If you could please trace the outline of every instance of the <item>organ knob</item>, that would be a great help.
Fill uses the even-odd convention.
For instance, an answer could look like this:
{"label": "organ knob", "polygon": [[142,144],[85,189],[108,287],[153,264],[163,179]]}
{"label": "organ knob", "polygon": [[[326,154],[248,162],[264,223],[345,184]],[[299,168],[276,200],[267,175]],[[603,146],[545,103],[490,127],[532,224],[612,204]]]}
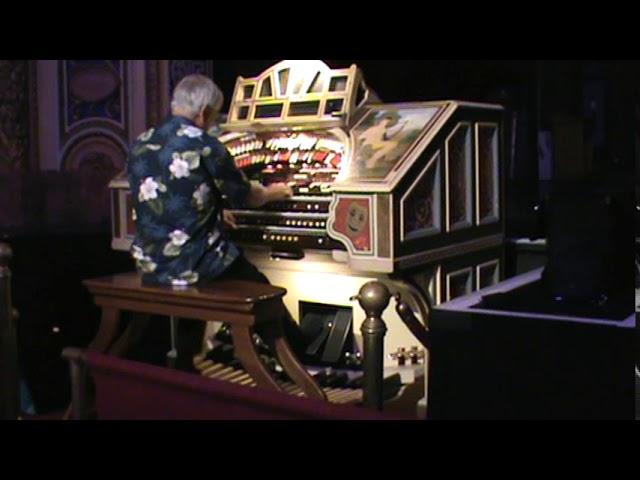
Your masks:
{"label": "organ knob", "polygon": [[412,365],[416,365],[420,363],[420,360],[422,360],[425,358],[425,354],[424,350],[419,350],[418,347],[414,346],[415,347],[411,347],[411,349],[409,353],[409,358],[411,362]]}
{"label": "organ knob", "polygon": [[407,358],[406,348],[401,347],[395,352],[390,354],[390,356],[393,360],[397,361],[399,366],[404,366],[406,362]]}

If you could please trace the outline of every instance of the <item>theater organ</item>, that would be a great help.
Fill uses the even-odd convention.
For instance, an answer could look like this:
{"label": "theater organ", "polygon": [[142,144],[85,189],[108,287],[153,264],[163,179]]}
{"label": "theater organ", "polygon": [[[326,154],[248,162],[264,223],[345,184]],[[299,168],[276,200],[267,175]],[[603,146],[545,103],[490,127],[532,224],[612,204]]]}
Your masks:
{"label": "theater organ", "polygon": [[[287,288],[286,305],[296,320],[303,322],[312,316],[331,318],[331,312],[352,317],[353,351],[359,348],[359,328],[365,315],[350,299],[366,281],[383,280],[413,306],[418,318],[426,319],[428,307],[497,283],[502,275],[504,229],[502,107],[495,105],[454,101],[436,101],[384,104],[366,85],[361,71],[354,65],[345,69],[332,69],[320,61],[282,61],[253,78],[238,77],[226,122],[218,138],[229,149],[237,165],[251,181],[267,184],[285,182],[294,190],[294,197],[256,209],[247,208],[233,211],[239,228],[231,234],[249,258],[274,284]],[[131,216],[131,194],[124,174],[112,182],[113,204],[113,248],[128,250],[136,228]],[[399,349],[409,350],[418,343],[390,307],[383,315],[388,328],[385,340],[386,366],[396,365]]]}

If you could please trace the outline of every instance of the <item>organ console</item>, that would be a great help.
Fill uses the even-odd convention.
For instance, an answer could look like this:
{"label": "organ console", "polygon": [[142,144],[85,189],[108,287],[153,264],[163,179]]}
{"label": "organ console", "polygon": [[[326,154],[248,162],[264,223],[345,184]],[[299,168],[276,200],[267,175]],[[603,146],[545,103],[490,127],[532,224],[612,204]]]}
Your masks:
{"label": "organ console", "polygon": [[[502,106],[456,101],[438,101],[383,104],[367,86],[359,68],[332,69],[320,61],[282,61],[253,78],[238,77],[226,121],[218,138],[229,149],[237,165],[251,181],[263,183],[285,182],[293,188],[294,197],[259,208],[234,210],[239,228],[231,234],[247,256],[274,284],[287,288],[286,306],[299,323],[317,308],[351,313],[354,344],[344,352],[352,355],[362,350],[361,326],[365,315],[350,299],[367,281],[383,280],[393,293],[401,292],[421,322],[427,322],[429,307],[498,283],[502,275],[504,230]],[[128,250],[136,228],[125,174],[112,181],[114,249]],[[385,366],[395,366],[400,356],[406,364],[428,363],[419,352],[409,349],[418,343],[392,308],[384,314],[388,330],[383,347],[387,354],[405,349],[406,354],[385,357]]]}

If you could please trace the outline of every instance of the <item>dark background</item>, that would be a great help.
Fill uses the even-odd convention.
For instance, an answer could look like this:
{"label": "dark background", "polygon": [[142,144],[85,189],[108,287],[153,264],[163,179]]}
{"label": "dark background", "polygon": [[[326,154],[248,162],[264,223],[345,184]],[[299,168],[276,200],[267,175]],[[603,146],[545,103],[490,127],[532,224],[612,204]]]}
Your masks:
{"label": "dark background", "polygon": [[[507,235],[511,237],[532,237],[545,235],[545,226],[534,206],[544,202],[554,184],[604,185],[609,190],[631,194],[640,181],[638,164],[638,132],[640,124],[638,63],[629,61],[439,60],[325,60],[332,67],[347,67],[354,63],[362,69],[366,83],[385,102],[420,101],[450,99],[501,103],[507,110],[510,154],[507,165]],[[79,282],[83,279],[132,269],[133,265],[125,254],[110,249],[110,225],[106,222],[89,225],[73,221],[48,227],[46,222],[31,222],[32,226],[15,232],[0,225],[0,237],[10,242],[16,256],[12,264],[15,307],[20,311],[19,348],[24,375],[33,394],[37,410],[42,413],[61,408],[68,400],[68,377],[65,364],[59,359],[62,348],[70,345],[85,346],[95,334],[99,312]],[[255,76],[279,60],[213,60],[213,77],[226,94],[226,108],[238,75]],[[556,166],[548,176],[540,178],[537,140],[539,131],[549,131],[554,141]],[[25,185],[23,194],[37,198],[38,184]],[[573,143],[563,144],[578,125],[582,135]]]}

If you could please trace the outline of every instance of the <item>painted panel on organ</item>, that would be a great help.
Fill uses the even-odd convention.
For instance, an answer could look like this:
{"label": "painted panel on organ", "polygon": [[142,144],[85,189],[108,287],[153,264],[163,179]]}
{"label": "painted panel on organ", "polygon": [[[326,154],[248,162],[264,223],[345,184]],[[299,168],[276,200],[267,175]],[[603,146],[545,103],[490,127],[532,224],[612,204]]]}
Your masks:
{"label": "painted panel on organ", "polygon": [[371,215],[371,198],[358,198],[346,197],[340,199],[337,204],[335,217],[336,219],[333,229],[346,238],[353,250],[360,252],[367,253],[372,251],[372,239],[373,233]]}
{"label": "painted panel on organ", "polygon": [[478,174],[479,179],[478,184],[478,222],[482,224],[499,220],[499,197],[498,192],[499,188],[498,155],[498,126],[495,124],[477,124]]}
{"label": "painted panel on organ", "polygon": [[470,124],[462,123],[457,126],[447,142],[448,175],[449,195],[449,229],[455,229],[467,227],[471,225],[472,218],[471,211],[471,190],[472,160],[471,129]]}
{"label": "painted panel on organ", "polygon": [[421,136],[425,128],[443,107],[432,107],[416,108],[388,106],[374,106],[359,123],[353,128],[353,136],[355,140],[355,152],[341,180],[356,181],[383,181]]}
{"label": "painted panel on organ", "polygon": [[440,219],[441,203],[441,156],[439,151],[430,161],[425,172],[417,180],[402,203],[403,223],[403,239],[409,240],[438,233],[441,229]]}
{"label": "painted panel on organ", "polygon": [[472,269],[469,268],[454,272],[447,275],[447,301],[469,294],[473,292],[473,274]]}

